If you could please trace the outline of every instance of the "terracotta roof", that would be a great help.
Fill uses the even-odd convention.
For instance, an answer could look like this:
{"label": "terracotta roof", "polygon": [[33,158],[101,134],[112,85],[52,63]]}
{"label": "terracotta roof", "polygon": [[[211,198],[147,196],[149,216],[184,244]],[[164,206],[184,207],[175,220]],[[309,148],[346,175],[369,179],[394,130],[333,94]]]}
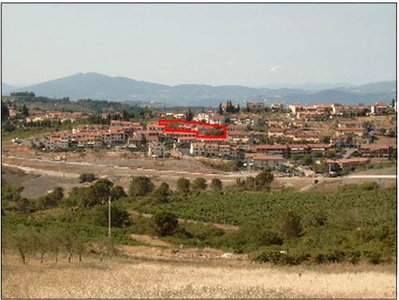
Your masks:
{"label": "terracotta roof", "polygon": [[283,160],[283,157],[280,155],[268,155],[262,154],[248,153],[244,156],[247,158],[255,160],[266,161],[279,161]]}
{"label": "terracotta roof", "polygon": [[342,163],[342,164],[349,163],[366,163],[370,160],[367,158],[347,158],[347,159],[329,160],[325,161],[328,163],[326,164],[339,163],[339,164]]}
{"label": "terracotta roof", "polygon": [[287,145],[275,144],[273,145],[258,145],[254,148],[259,149],[272,149],[270,150],[275,149],[288,149],[288,146]]}

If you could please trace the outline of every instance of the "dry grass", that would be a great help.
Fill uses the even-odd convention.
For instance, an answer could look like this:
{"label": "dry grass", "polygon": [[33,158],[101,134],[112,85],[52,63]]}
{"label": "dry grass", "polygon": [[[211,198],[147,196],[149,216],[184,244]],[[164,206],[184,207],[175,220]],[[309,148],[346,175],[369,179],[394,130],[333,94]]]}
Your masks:
{"label": "dry grass", "polygon": [[338,272],[339,268],[326,266],[326,272],[321,267],[286,267],[280,268],[244,262],[223,261],[196,263],[149,261],[143,261],[126,258],[117,258],[101,262],[97,259],[87,257],[83,263],[46,262],[41,265],[37,260],[29,259],[27,265],[22,265],[16,256],[9,255],[3,256],[2,269],[2,297],[69,298],[117,298],[154,297],[229,298],[306,297],[396,297],[396,275],[392,271],[375,268],[345,268]]}

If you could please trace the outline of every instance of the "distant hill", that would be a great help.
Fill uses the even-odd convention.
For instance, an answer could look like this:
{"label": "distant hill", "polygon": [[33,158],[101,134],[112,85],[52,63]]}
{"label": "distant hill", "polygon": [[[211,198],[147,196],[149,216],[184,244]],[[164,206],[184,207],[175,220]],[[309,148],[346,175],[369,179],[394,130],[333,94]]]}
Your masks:
{"label": "distant hill", "polygon": [[[68,97],[72,100],[85,99],[117,101],[146,102],[155,102],[181,106],[211,106],[215,107],[221,102],[229,100],[243,104],[247,101],[264,101],[269,104],[274,102],[289,103],[331,103],[338,102],[346,104],[356,104],[360,102],[367,104],[377,101],[389,102],[392,98],[396,98],[396,81],[373,83],[360,86],[355,86],[348,84],[339,87],[321,90],[305,90],[294,86],[275,89],[265,88],[256,88],[232,85],[218,86],[187,84],[172,86],[133,80],[129,78],[119,77],[112,77],[96,73],[79,73],[74,75],[29,86],[16,88],[3,83],[2,90],[3,95],[18,91],[29,91],[41,96],[61,98]],[[315,88],[318,84],[307,84]]]}
{"label": "distant hill", "polygon": [[288,88],[291,89],[298,89],[308,91],[318,91],[328,89],[332,89],[350,87],[354,86],[354,85],[350,83],[343,82],[341,83],[332,84],[328,83],[308,83],[295,85],[293,84],[269,84],[264,86],[265,88],[274,89]]}
{"label": "distant hill", "polygon": [[12,90],[16,88],[12,86],[5,83],[2,83],[1,90],[2,88],[2,95],[9,95]]}

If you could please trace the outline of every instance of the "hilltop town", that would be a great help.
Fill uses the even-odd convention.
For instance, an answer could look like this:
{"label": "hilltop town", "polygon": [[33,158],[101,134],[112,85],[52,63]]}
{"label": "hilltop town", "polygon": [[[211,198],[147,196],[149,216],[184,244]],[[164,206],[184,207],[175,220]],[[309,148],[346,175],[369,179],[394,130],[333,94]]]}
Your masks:
{"label": "hilltop town", "polygon": [[[57,158],[64,157],[63,152],[94,150],[125,151],[138,154],[141,158],[156,159],[169,159],[202,158],[230,162],[234,162],[235,170],[254,171],[267,168],[275,171],[278,176],[314,176],[318,174],[326,176],[335,176],[348,174],[359,169],[372,168],[397,157],[397,139],[396,100],[389,105],[381,102],[368,106],[361,105],[351,106],[336,104],[300,105],[292,104],[285,107],[279,103],[267,105],[263,102],[254,102],[248,101],[246,107],[241,108],[230,101],[220,104],[217,109],[203,108],[153,110],[141,111],[139,115],[129,114],[126,110],[118,111],[112,107],[98,114],[89,112],[41,109],[35,109],[34,105],[17,101],[33,95],[28,93],[17,93],[10,97],[3,97],[2,106],[2,117],[4,106],[6,124],[5,131],[23,131],[29,128],[48,127],[47,133],[32,136],[23,143],[18,136],[12,140],[14,144],[35,149],[36,153],[57,153]],[[197,131],[206,131],[207,124],[225,126],[226,134],[222,136],[198,135]],[[160,124],[160,120],[182,120],[180,127],[188,130],[165,130],[165,124]],[[68,124],[67,130],[60,130],[64,124]],[[50,127],[58,125],[57,129],[53,132]],[[190,121],[196,125],[183,124]],[[179,123],[172,123],[177,128]],[[7,147],[2,149],[7,153]]]}

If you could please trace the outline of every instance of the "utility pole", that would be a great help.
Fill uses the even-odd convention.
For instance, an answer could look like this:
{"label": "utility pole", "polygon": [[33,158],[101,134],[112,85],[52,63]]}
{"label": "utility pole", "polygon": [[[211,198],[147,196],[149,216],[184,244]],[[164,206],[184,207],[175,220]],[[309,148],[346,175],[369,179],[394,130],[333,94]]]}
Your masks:
{"label": "utility pole", "polygon": [[109,197],[109,207],[108,220],[109,218],[108,227],[109,231],[108,234],[110,240],[111,238],[111,194]]}

